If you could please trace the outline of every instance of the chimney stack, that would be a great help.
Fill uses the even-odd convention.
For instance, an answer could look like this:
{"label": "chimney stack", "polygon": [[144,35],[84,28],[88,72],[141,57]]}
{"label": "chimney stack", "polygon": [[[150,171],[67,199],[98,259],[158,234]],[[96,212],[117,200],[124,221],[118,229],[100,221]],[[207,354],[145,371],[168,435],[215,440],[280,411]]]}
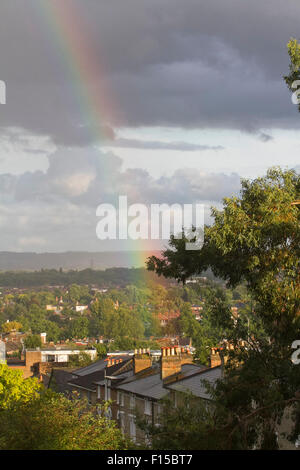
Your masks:
{"label": "chimney stack", "polygon": [[150,367],[151,367],[152,363],[152,357],[151,359],[150,348],[149,350],[143,349],[138,349],[140,350],[135,350],[134,359],[134,374],[136,374],[141,371]]}
{"label": "chimney stack", "polygon": [[223,370],[228,358],[228,355],[225,350],[232,349],[231,345],[225,348],[221,347],[222,348],[211,348],[210,365],[210,367],[222,366],[222,372]]}
{"label": "chimney stack", "polygon": [[193,357],[188,350],[185,350],[185,348],[181,348],[178,346],[174,346],[176,347],[171,347],[161,348],[161,379],[163,380],[169,376],[177,374],[181,372],[181,367],[183,364],[192,363],[193,361]]}
{"label": "chimney stack", "polygon": [[45,333],[41,333],[40,335],[41,339],[41,343],[44,344],[46,344],[46,338],[47,334]]}

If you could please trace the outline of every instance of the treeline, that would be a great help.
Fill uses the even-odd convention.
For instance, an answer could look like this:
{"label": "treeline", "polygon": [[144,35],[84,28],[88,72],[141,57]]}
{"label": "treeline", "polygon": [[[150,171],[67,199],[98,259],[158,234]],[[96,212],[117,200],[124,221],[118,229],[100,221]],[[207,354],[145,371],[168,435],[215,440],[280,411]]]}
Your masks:
{"label": "treeline", "polygon": [[[61,267],[59,270],[53,269],[43,269],[39,271],[27,272],[29,271],[10,271],[0,272],[0,287],[27,288],[53,286],[68,286],[73,284],[84,285],[94,285],[100,288],[126,287],[128,285],[138,285],[142,282],[157,282],[167,287],[171,282],[162,277],[158,277],[155,273],[147,271],[145,268],[109,268],[105,270],[94,270],[90,268],[82,270],[74,270],[64,271]],[[202,274],[210,280],[218,280],[210,271],[207,271]]]}
{"label": "treeline", "polygon": [[[30,272],[18,271],[10,271],[0,272],[0,287],[27,288],[49,286],[67,286],[72,284],[85,285],[94,285],[100,288],[109,287],[124,287],[129,284],[137,284],[141,281],[154,281],[158,282],[158,277],[153,273],[148,272],[145,268],[111,268],[104,270],[94,270],[90,269],[63,271],[63,269],[43,269],[39,271]],[[167,286],[167,282],[160,277],[159,282]]]}

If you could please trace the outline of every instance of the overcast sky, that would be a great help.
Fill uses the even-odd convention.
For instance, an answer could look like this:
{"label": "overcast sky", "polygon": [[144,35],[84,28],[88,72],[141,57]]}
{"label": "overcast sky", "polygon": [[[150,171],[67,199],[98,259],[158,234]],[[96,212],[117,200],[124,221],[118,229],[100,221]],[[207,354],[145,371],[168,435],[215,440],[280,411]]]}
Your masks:
{"label": "overcast sky", "polygon": [[[204,202],[208,214],[210,205],[219,205],[223,197],[238,193],[241,177],[253,178],[264,173],[270,166],[297,167],[300,162],[300,117],[282,78],[288,71],[289,64],[286,45],[291,36],[299,38],[300,1],[296,0],[208,0],[2,0],[0,6],[0,80],[5,81],[7,89],[6,104],[0,104],[0,251],[56,251],[79,250],[99,251],[127,247],[116,242],[104,243],[96,238],[96,207],[103,202],[116,203],[118,195],[127,195],[131,203],[181,203]],[[130,244],[129,248],[138,248],[139,244]]]}

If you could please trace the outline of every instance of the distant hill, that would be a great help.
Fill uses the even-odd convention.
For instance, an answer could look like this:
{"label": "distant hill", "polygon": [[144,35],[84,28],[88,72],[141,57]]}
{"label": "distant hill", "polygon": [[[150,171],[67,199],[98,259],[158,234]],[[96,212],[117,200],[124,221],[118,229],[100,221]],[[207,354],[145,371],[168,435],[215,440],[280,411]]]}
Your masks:
{"label": "distant hill", "polygon": [[13,252],[0,252],[0,271],[16,270],[31,271],[45,269],[84,269],[88,268],[95,269],[103,269],[115,267],[134,268],[144,267],[146,259],[153,254],[158,255],[158,251],[147,252],[139,251],[120,251],[118,252],[74,252],[52,253],[35,253],[25,252],[21,253]]}

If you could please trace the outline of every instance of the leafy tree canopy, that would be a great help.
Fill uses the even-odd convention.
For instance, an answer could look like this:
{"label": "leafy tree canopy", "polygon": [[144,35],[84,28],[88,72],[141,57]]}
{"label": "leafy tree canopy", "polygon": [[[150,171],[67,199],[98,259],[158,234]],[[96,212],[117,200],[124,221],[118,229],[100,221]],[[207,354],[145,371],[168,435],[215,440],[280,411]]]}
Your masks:
{"label": "leafy tree canopy", "polygon": [[33,399],[38,397],[41,387],[36,379],[32,378],[25,379],[24,381],[22,371],[18,370],[14,370],[10,368],[5,364],[0,364],[0,412],[5,409],[10,409],[18,403],[26,403]]}
{"label": "leafy tree canopy", "polygon": [[0,412],[0,450],[110,450],[126,449],[130,446],[114,422],[98,415],[96,410],[88,409],[86,402],[76,399],[70,400],[54,392],[48,391],[42,393],[40,397],[23,404],[16,404],[13,412],[7,409]]}

